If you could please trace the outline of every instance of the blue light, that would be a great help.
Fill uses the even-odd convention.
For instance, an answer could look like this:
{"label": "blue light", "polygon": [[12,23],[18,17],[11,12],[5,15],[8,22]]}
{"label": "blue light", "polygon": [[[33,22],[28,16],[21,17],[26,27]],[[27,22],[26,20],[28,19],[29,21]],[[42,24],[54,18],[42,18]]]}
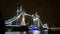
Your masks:
{"label": "blue light", "polygon": [[17,22],[17,25],[20,25],[20,22]]}
{"label": "blue light", "polygon": [[35,25],[35,27],[34,25],[32,29],[34,30],[38,30],[38,26]]}

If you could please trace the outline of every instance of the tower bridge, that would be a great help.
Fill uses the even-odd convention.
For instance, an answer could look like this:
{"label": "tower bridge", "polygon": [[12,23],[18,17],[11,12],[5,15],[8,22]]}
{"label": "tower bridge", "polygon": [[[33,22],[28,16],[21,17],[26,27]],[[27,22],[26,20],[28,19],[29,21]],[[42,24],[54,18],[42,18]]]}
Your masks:
{"label": "tower bridge", "polygon": [[[45,24],[42,24],[42,20],[41,22],[40,17],[37,13],[36,11],[35,14],[30,15],[30,14],[25,13],[22,8],[22,6],[18,9],[17,7],[17,15],[10,19],[5,21],[6,26],[10,26],[8,25],[16,27],[15,26],[25,25],[25,16],[27,16],[31,17],[33,21],[33,25],[37,25],[38,27],[41,26],[44,28],[46,28],[48,27],[44,25],[46,25],[48,24],[43,25]],[[13,22],[17,20],[18,23],[18,19],[21,19],[22,18],[21,23],[20,25],[15,25],[17,24],[13,25],[12,24]],[[22,17],[21,17],[21,16],[22,16]]]}

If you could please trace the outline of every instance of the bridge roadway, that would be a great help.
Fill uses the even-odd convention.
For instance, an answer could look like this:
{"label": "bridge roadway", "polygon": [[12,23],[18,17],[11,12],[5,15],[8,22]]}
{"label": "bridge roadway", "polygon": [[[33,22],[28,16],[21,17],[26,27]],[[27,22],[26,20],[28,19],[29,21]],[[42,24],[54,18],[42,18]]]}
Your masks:
{"label": "bridge roadway", "polygon": [[[55,30],[58,31],[56,30],[60,31],[60,27],[53,27],[55,28],[51,27],[51,28],[48,27],[47,29]],[[4,26],[11,27],[20,27],[20,25],[6,25]],[[30,30],[31,29],[32,29],[33,26],[28,26]]]}
{"label": "bridge roadway", "polygon": [[[20,25],[4,25],[7,27],[20,27]],[[33,26],[28,26],[29,29],[32,29]]]}

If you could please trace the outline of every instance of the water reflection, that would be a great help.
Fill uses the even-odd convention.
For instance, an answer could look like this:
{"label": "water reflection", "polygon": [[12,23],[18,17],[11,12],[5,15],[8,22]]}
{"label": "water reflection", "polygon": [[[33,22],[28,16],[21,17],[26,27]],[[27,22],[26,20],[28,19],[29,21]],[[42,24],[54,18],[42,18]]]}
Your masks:
{"label": "water reflection", "polygon": [[48,31],[46,30],[40,30],[42,31],[36,30],[32,30],[30,31],[26,32],[28,31],[20,32],[5,32],[5,34],[17,34],[15,33],[20,34],[48,34]]}
{"label": "water reflection", "polygon": [[37,30],[33,31],[32,30],[30,31],[26,32],[28,31],[21,32],[17,31],[11,32],[5,32],[5,34],[60,34],[60,31],[56,31],[48,30],[39,30],[41,31]]}
{"label": "water reflection", "polygon": [[42,30],[41,29],[40,34],[48,34],[48,30]]}

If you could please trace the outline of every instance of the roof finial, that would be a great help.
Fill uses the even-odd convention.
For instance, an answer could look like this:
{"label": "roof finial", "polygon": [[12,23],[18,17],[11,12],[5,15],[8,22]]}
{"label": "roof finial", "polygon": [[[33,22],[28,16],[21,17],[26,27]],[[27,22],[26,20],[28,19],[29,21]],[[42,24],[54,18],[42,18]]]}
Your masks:
{"label": "roof finial", "polygon": [[20,9],[21,12],[23,9],[21,4]]}

